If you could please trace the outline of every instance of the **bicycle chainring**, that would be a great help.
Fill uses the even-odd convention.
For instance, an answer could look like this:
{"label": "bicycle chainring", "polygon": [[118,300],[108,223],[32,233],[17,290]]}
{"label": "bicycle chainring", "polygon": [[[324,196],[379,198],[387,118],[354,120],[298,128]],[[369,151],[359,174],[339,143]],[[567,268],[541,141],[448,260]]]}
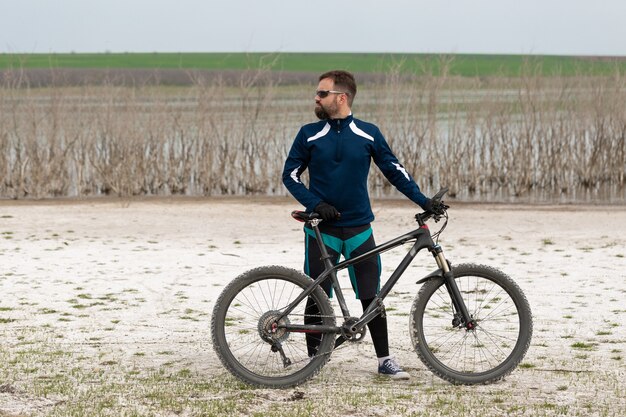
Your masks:
{"label": "bicycle chainring", "polygon": [[363,326],[360,330],[353,329],[353,325],[358,322],[359,318],[351,317],[346,320],[341,327],[341,334],[346,341],[353,342],[357,342],[362,340],[365,336],[367,332],[366,327],[367,326]]}

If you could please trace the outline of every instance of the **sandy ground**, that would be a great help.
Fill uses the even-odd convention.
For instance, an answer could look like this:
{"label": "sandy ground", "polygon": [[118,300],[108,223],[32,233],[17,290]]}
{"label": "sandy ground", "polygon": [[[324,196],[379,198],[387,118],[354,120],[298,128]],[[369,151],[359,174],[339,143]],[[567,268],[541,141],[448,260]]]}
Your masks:
{"label": "sandy ground", "polygon": [[[125,200],[0,203],[0,338],[0,415],[70,415],[108,414],[101,409],[89,411],[87,394],[107,381],[107,390],[114,390],[113,378],[122,386],[109,408],[111,416],[140,402],[139,415],[206,415],[195,411],[173,412],[166,404],[157,408],[150,396],[137,395],[123,383],[133,376],[168,369],[194,374],[195,378],[233,380],[219,364],[210,342],[210,311],[222,287],[241,272],[259,265],[278,264],[301,269],[303,257],[301,224],[290,219],[289,212],[299,206],[286,199]],[[521,368],[495,387],[462,387],[452,397],[478,392],[489,396],[485,403],[474,400],[457,400],[474,411],[461,414],[580,415],[626,415],[625,361],[626,337],[626,206],[525,206],[452,204],[451,220],[440,242],[452,263],[474,262],[497,266],[515,279],[527,295],[534,313],[534,340]],[[396,309],[389,317],[392,352],[412,375],[410,385],[388,387],[388,394],[404,388],[404,400],[386,400],[385,415],[441,411],[453,406],[444,394],[455,388],[433,377],[417,358],[410,345],[407,314],[418,287],[414,282],[436,268],[427,253],[420,255],[385,303]],[[357,389],[375,382],[375,357],[368,337],[365,342],[340,349],[319,377],[299,388],[296,397],[308,399],[312,416],[319,412],[314,403],[328,395],[325,389]],[[414,227],[415,207],[406,202],[376,201],[375,235],[379,244]],[[343,415],[378,415],[381,406],[374,401],[354,404],[344,401]],[[253,390],[245,400],[261,411],[275,406],[266,390]],[[404,254],[400,249],[383,254],[384,271],[388,274]],[[350,294],[350,306],[358,313],[357,303]],[[349,288],[348,276],[340,276],[342,284]],[[243,414],[250,409],[233,406]],[[290,393],[277,395],[284,400]]]}

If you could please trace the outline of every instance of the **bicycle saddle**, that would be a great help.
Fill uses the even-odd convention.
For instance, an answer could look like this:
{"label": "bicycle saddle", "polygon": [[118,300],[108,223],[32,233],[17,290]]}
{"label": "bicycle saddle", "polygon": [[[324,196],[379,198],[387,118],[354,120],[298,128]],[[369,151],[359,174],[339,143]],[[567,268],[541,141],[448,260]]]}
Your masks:
{"label": "bicycle saddle", "polygon": [[302,222],[306,222],[319,218],[319,214],[314,212],[309,213],[304,211],[296,210],[295,210],[291,212],[291,216],[296,220]]}

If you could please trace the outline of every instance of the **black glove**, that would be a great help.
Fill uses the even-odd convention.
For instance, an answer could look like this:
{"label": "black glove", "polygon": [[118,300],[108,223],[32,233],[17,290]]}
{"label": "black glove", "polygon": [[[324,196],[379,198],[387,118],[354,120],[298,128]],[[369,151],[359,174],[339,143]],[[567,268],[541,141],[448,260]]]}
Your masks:
{"label": "black glove", "polygon": [[432,213],[436,215],[443,215],[445,211],[450,207],[446,205],[445,205],[443,201],[439,200],[436,200],[428,199],[426,203],[423,208],[427,211]]}
{"label": "black glove", "polygon": [[327,203],[322,201],[314,209],[314,211],[319,214],[323,221],[328,221],[337,220],[340,218],[340,214],[335,207]]}

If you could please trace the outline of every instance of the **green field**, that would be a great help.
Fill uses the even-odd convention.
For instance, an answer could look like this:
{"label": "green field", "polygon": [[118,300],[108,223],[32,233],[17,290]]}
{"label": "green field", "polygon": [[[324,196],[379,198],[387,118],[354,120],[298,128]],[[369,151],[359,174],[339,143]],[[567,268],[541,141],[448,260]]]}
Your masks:
{"label": "green field", "polygon": [[152,53],[67,53],[63,54],[0,54],[0,69],[15,68],[142,68],[221,70],[268,69],[280,71],[309,71],[317,73],[333,68],[342,68],[358,73],[380,73],[395,69],[405,73],[422,74],[427,73],[440,74],[443,63],[447,63],[448,74],[468,77],[501,76],[514,77],[524,73],[549,76],[556,75],[568,76],[577,75],[606,75],[626,71],[626,57],[578,57],[556,56],[492,55],[443,55],[421,54],[344,53]]}

